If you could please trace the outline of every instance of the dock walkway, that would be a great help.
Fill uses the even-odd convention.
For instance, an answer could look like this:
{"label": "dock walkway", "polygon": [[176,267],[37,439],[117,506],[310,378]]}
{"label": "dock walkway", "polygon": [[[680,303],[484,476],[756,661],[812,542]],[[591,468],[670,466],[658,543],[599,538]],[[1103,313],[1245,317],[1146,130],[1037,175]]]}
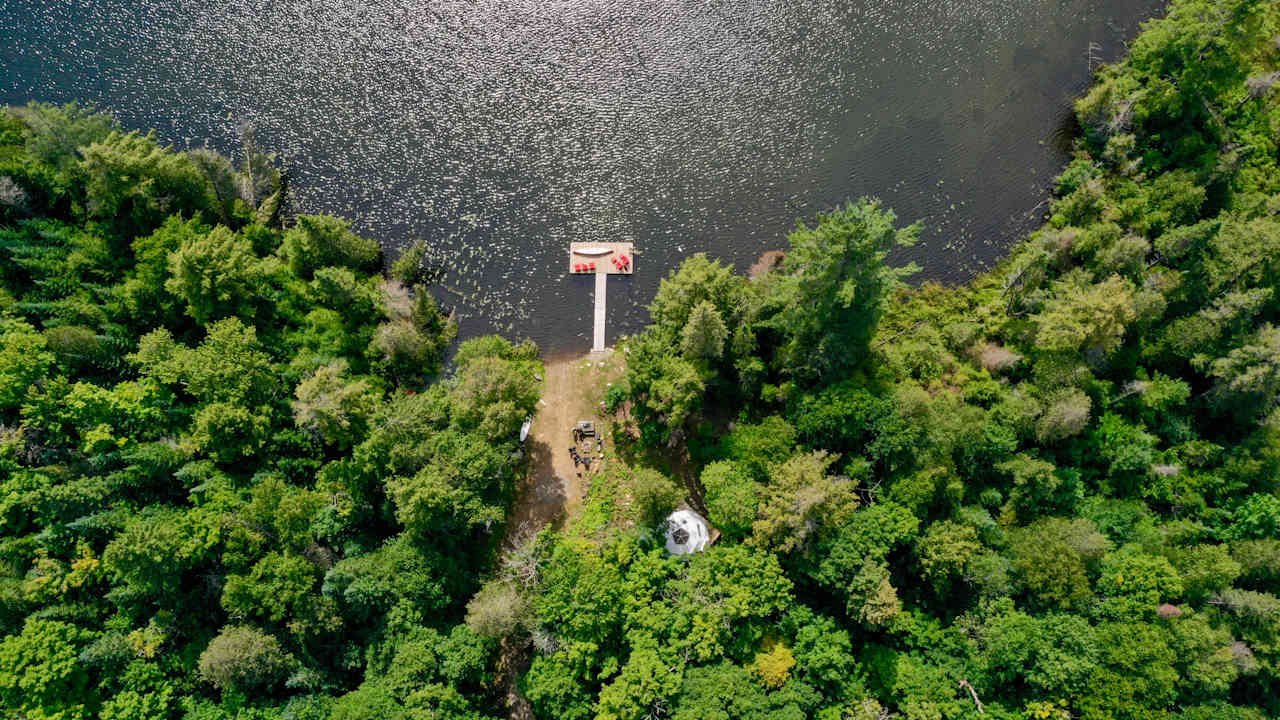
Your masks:
{"label": "dock walkway", "polygon": [[603,352],[605,348],[606,296],[607,273],[600,272],[595,275],[594,304],[594,319],[593,352]]}
{"label": "dock walkway", "polygon": [[[634,246],[629,242],[575,242],[570,244],[568,257],[570,272],[574,274],[594,274],[593,352],[604,352],[606,348],[606,301],[607,277],[612,274],[629,275],[634,272]],[[615,264],[615,258],[625,261]]]}

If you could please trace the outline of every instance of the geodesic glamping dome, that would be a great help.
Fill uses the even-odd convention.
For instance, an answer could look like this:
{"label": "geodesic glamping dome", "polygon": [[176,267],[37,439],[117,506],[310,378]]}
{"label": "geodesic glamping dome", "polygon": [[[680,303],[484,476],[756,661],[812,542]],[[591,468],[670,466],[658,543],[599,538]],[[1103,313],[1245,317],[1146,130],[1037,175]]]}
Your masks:
{"label": "geodesic glamping dome", "polygon": [[676,510],[665,520],[666,548],[672,555],[680,555],[704,551],[709,543],[710,531],[707,522],[695,512],[686,509]]}

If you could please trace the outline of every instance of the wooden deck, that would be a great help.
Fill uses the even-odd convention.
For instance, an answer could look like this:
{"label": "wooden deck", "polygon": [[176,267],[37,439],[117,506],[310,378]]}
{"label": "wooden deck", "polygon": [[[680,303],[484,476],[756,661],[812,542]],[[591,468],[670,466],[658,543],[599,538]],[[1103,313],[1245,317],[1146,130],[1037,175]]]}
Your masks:
{"label": "wooden deck", "polygon": [[[628,275],[634,273],[635,261],[633,250],[633,244],[629,242],[572,242],[569,249],[569,270],[571,274],[592,274],[590,270],[585,271],[575,270],[575,266],[595,264],[595,274],[617,274]],[[629,264],[623,268],[616,267],[612,260],[616,257],[624,257],[629,260]],[[582,253],[593,249],[608,250],[608,253]]]}

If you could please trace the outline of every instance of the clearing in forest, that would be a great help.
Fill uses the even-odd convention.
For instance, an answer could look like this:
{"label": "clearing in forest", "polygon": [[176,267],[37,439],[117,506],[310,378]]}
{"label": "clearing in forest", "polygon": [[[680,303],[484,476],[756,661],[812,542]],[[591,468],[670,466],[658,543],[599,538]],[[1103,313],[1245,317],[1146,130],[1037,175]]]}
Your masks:
{"label": "clearing in forest", "polygon": [[624,362],[609,352],[546,360],[542,395],[526,443],[526,450],[531,456],[528,474],[522,482],[512,514],[509,538],[524,538],[549,524],[559,529],[566,517],[580,508],[587,491],[589,474],[581,465],[575,466],[568,450],[573,443],[572,430],[579,420],[596,422],[598,436],[610,441],[609,428],[599,406],[609,385],[621,378]]}

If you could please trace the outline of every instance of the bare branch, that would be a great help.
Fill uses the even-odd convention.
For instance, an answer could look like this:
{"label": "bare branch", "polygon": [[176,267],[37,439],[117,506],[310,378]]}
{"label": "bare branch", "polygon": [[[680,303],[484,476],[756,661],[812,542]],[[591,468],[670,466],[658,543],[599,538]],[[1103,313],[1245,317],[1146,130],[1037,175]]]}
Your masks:
{"label": "bare branch", "polygon": [[983,706],[975,690],[969,682],[965,679],[961,679],[959,682],[959,686],[964,689],[968,690],[975,704],[979,714],[985,714]]}

